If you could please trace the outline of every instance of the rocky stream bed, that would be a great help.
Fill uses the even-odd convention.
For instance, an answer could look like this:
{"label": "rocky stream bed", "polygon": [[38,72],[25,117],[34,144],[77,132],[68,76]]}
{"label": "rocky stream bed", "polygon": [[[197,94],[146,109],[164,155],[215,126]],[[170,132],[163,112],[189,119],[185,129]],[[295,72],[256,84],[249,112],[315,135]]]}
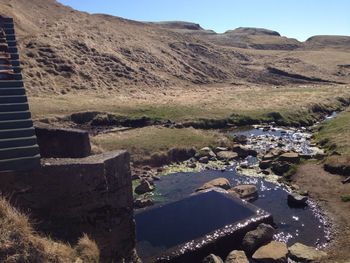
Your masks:
{"label": "rocky stream bed", "polygon": [[[322,252],[313,248],[323,249],[332,236],[329,223],[315,202],[309,199],[307,191],[301,187],[289,183],[289,178],[295,171],[296,165],[307,159],[321,159],[325,153],[312,142],[312,127],[292,128],[277,127],[272,125],[263,126],[259,125],[232,131],[225,131],[236,142],[231,148],[219,147],[214,149],[207,147],[194,151],[191,157],[185,161],[163,167],[157,170],[147,169],[143,173],[134,175],[135,183],[135,207],[143,209],[154,204],[166,203],[178,200],[199,191],[215,188],[224,189],[229,194],[240,198],[272,214],[274,220],[273,235],[251,251],[245,251],[244,257],[238,251],[229,255],[225,262],[245,262],[245,254],[250,258],[248,262],[256,262],[265,257],[271,257],[268,262],[283,262],[287,259],[291,262],[306,262],[312,258],[317,259],[325,255]],[[222,262],[216,256],[210,255],[204,262]],[[277,251],[281,252],[279,256],[271,255],[270,251]],[[242,257],[243,261],[230,261],[230,255],[233,259]],[[267,231],[257,228],[258,236]],[[334,113],[325,120],[335,117]],[[260,242],[258,237],[253,243]],[[260,247],[263,243],[266,247]],[[249,234],[255,236],[254,232]]]}

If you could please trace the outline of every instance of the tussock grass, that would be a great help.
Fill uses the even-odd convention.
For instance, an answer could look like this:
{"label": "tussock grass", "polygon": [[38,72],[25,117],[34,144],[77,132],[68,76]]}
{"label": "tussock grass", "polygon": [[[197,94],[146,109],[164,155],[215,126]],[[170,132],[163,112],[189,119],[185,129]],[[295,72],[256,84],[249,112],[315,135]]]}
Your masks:
{"label": "tussock grass", "polygon": [[0,197],[0,262],[6,263],[23,262],[33,263],[40,262],[66,263],[69,262],[83,262],[94,263],[99,261],[99,251],[96,244],[85,235],[80,239],[76,248],[71,247],[70,245],[55,241],[37,234],[33,229],[27,217],[11,206],[4,198]]}

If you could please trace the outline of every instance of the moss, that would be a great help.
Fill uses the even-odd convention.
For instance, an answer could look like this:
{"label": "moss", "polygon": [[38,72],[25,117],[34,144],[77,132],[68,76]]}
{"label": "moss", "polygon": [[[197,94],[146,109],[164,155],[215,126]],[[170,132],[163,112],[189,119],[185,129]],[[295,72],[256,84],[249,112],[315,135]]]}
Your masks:
{"label": "moss", "polygon": [[350,202],[350,194],[348,195],[343,195],[341,196],[341,200],[344,202]]}

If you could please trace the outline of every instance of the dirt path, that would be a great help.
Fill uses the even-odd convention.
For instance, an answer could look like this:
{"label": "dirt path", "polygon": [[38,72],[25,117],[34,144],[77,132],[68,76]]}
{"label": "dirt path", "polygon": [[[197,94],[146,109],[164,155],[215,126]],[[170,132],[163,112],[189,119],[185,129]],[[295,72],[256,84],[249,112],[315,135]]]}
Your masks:
{"label": "dirt path", "polygon": [[336,232],[329,248],[329,257],[322,262],[326,263],[335,262],[343,263],[350,262],[350,202],[345,203],[341,201],[340,196],[346,194],[350,194],[350,184],[342,184],[341,181],[344,177],[328,173],[323,169],[322,165],[313,163],[308,163],[300,166],[297,173],[292,180],[304,190],[308,190],[311,198],[319,202],[322,208],[326,211],[328,216],[332,219]]}

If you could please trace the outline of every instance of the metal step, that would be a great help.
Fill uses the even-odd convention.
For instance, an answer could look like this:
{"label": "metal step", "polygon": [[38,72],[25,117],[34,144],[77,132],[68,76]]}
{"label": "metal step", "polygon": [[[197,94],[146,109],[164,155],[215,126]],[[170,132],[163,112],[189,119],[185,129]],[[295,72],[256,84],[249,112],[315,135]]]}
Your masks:
{"label": "metal step", "polygon": [[11,112],[0,112],[0,121],[12,120],[16,120],[27,119],[31,118],[31,114],[29,110],[25,111],[21,111]]}
{"label": "metal step", "polygon": [[6,29],[14,29],[14,24],[12,23],[0,22],[0,27]]}
{"label": "metal step", "polygon": [[26,103],[27,101],[27,97],[24,95],[20,95],[18,96],[0,96],[0,103]]}
{"label": "metal step", "polygon": [[16,41],[16,36],[14,35],[6,35],[6,40],[9,41]]}
{"label": "metal step", "polygon": [[29,128],[16,129],[0,130],[0,139],[17,138],[26,137],[30,137],[35,135],[35,130],[34,126]]}
{"label": "metal step", "polygon": [[4,96],[21,95],[25,95],[25,90],[22,86],[21,88],[0,88],[0,96]]}
{"label": "metal step", "polygon": [[17,47],[17,41],[13,41],[7,40],[7,43],[9,47]]}
{"label": "metal step", "polygon": [[0,88],[10,88],[14,87],[18,88],[19,87],[24,87],[23,85],[23,81],[17,80],[0,80]]}
{"label": "metal step", "polygon": [[15,34],[15,30],[13,28],[11,29],[4,29],[5,34],[8,35],[14,35]]}
{"label": "metal step", "polygon": [[33,156],[10,159],[0,160],[0,170],[3,171],[25,171],[32,170],[36,169],[40,167],[40,155],[37,155]]}
{"label": "metal step", "polygon": [[7,103],[3,104],[0,104],[0,112],[12,112],[25,111],[29,110],[29,108],[28,103]]}
{"label": "metal step", "polygon": [[15,52],[15,54],[19,52],[18,51],[17,47],[10,47],[9,45],[8,49],[8,53],[14,54]]}
{"label": "metal step", "polygon": [[18,60],[19,58],[19,54],[17,53],[12,53],[10,54],[11,60]]}
{"label": "metal step", "polygon": [[14,22],[12,17],[1,17],[0,20],[1,23],[14,23]]}
{"label": "metal step", "polygon": [[1,149],[0,147],[0,159],[4,160],[5,159],[21,158],[22,157],[34,156],[40,154],[38,145],[30,145],[32,146],[28,146],[9,148],[5,148]]}
{"label": "metal step", "polygon": [[31,119],[27,119],[25,120],[16,120],[0,121],[0,129],[5,130],[10,129],[14,129],[29,128],[33,126],[33,123]]}
{"label": "metal step", "polygon": [[31,136],[33,137],[12,138],[8,139],[0,139],[0,148],[4,149],[5,148],[10,148],[23,147],[32,146],[37,144],[36,136]]}

